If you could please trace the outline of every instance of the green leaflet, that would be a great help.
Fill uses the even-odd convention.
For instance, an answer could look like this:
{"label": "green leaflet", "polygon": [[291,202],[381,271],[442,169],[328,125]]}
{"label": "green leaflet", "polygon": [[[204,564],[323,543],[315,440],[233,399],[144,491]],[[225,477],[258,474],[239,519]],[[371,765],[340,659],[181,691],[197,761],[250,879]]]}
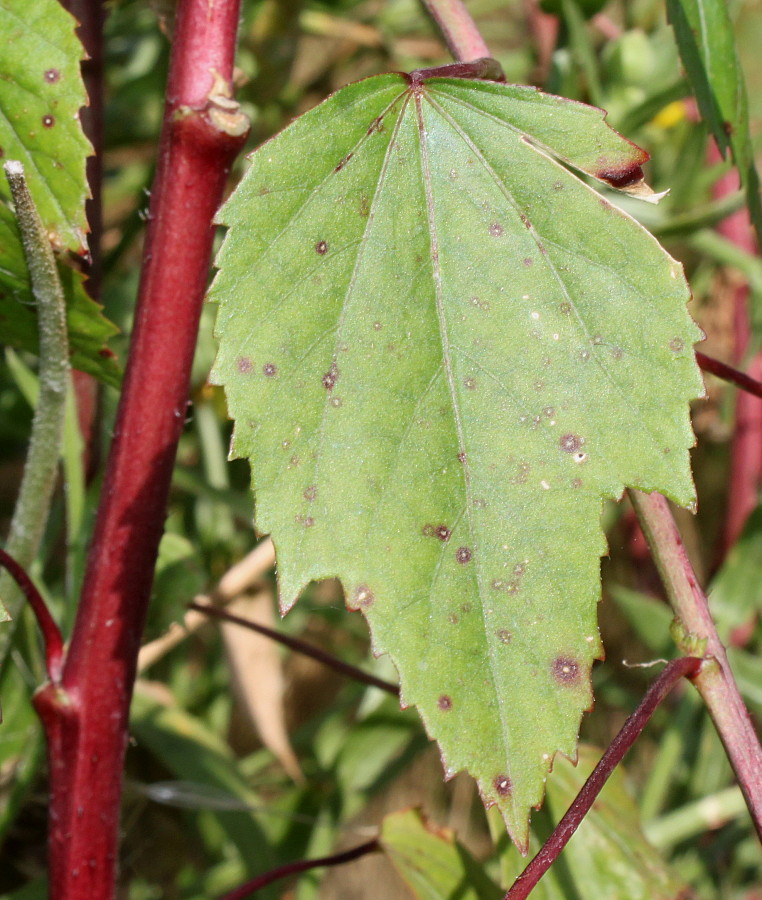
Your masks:
{"label": "green leaflet", "polygon": [[[76,22],[57,0],[0,0],[0,158],[18,160],[23,163],[28,185],[53,247],[59,251],[86,252],[84,203],[88,193],[85,175],[85,158],[92,150],[82,131],[77,112],[87,101],[79,70],[83,49],[74,31]],[[9,192],[5,177],[0,172],[0,342],[34,352],[37,348],[37,330],[33,296],[14,215],[8,206]],[[86,296],[79,273],[60,268],[66,298],[72,365],[114,385],[119,383],[119,369],[105,342],[117,329],[100,314],[100,307]]]}
{"label": "green leaflet", "polygon": [[689,294],[680,268],[640,226],[568,172],[563,162],[615,184],[635,183],[646,155],[607,127],[600,110],[517,86],[434,77],[415,87],[402,75],[384,75],[345,87],[263,146],[220,218],[230,227],[210,297],[219,303],[216,379],[224,385],[236,425],[233,453],[251,458],[259,529],[274,535],[282,609],[287,611],[310,579],[341,577],[349,606],[365,611],[377,651],[390,653],[400,673],[404,702],[417,705],[430,735],[439,742],[448,775],[465,768],[476,777],[486,804],[498,804],[514,841],[526,847],[529,809],[542,801],[544,778],[557,751],[574,756],[581,712],[592,704],[589,669],[602,652],[596,624],[600,556],[606,549],[599,522],[602,498],[619,496],[625,485],[665,492],[684,506],[694,502],[687,449],[693,442],[686,402],[703,390],[690,346],[700,335],[684,309]]}

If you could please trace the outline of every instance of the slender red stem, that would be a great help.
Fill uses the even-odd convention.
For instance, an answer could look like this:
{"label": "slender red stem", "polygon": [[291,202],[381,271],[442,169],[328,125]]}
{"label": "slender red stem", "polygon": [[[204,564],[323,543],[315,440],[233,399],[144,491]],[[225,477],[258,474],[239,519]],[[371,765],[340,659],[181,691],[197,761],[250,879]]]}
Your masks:
{"label": "slender red stem", "polygon": [[230,613],[225,610],[212,606],[195,603],[188,604],[188,608],[222,620],[242,626],[265,636],[301,654],[309,657],[356,681],[376,687],[393,695],[399,696],[399,687],[364,671],[307,642]]}
{"label": "slender red stem", "polygon": [[56,683],[60,681],[63,652],[63,641],[60,631],[45,602],[26,571],[17,561],[4,550],[0,548],[0,563],[11,575],[24,595],[34,614],[42,634],[45,652],[46,671],[51,682]]}
{"label": "slender red stem", "polygon": [[230,165],[245,140],[246,124],[226,104],[218,105],[214,99],[230,87],[240,0],[181,0],[177,5],[166,103],[131,348],[76,620],[58,691],[42,690],[34,701],[46,729],[51,787],[49,848],[51,896],[57,900],[107,899],[114,896],[122,764],[127,740],[128,711],[177,442],[184,423],[189,375],[214,234],[212,220],[219,204]]}
{"label": "slender red stem", "polygon": [[254,892],[278,880],[313,868],[340,865],[352,861],[370,853],[378,851],[380,847],[378,840],[376,839],[346,851],[329,856],[287,864],[260,875],[220,897],[219,900],[243,900],[248,897]]}
{"label": "slender red stem", "polygon": [[643,729],[657,707],[682,677],[691,678],[697,674],[703,661],[695,657],[681,657],[671,661],[647,691],[638,707],[627,720],[604,754],[583,786],[567,812],[559,822],[540,850],[506,893],[504,900],[524,900],[556,859],[592,806],[605,783]]}
{"label": "slender red stem", "polygon": [[703,353],[696,351],[696,361],[701,369],[735,385],[742,390],[757,397],[762,398],[762,382],[755,379],[737,369]]}

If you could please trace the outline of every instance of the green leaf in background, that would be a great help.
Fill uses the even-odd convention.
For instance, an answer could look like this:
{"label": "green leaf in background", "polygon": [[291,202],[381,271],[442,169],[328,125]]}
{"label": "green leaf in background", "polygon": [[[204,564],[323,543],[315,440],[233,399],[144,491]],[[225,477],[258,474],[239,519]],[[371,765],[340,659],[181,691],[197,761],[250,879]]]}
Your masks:
{"label": "green leaf in background", "polygon": [[762,204],[759,193],[759,180],[755,165],[750,132],[746,89],[736,50],[733,28],[727,0],[667,0],[667,12],[669,21],[673,26],[680,55],[703,118],[707,123],[722,155],[730,149],[742,183],[746,190],[749,211],[758,235],[762,235]]}
{"label": "green leaf in background", "polygon": [[477,863],[464,847],[457,842],[451,829],[431,829],[423,820],[419,811],[411,809],[387,815],[382,822],[379,841],[389,860],[418,900],[499,900],[503,892],[485,873],[483,867]]}
{"label": "green leaf in background", "polygon": [[217,261],[221,269],[210,294],[219,304],[216,379],[224,384],[236,428],[233,453],[251,458],[259,529],[272,534],[277,548],[281,607],[287,611],[310,579],[339,576],[350,607],[365,611],[377,651],[390,653],[400,673],[404,702],[417,705],[430,735],[439,741],[448,775],[465,768],[476,777],[485,803],[499,805],[514,841],[526,846],[529,808],[539,804],[555,752],[574,756],[581,713],[592,704],[589,672],[601,649],[596,622],[600,556],[606,549],[599,522],[603,497],[619,497],[626,485],[665,492],[682,505],[694,502],[687,449],[693,442],[686,401],[702,392],[691,346],[700,335],[684,308],[689,295],[680,267],[631,219],[569,172],[567,165],[612,184],[642,189],[640,165],[647,155],[607,127],[601,111],[524,87],[451,78],[412,79],[390,74],[347,86],[263,146],[221,217],[231,229]]}
{"label": "green leaf in background", "polygon": [[[54,249],[82,254],[86,251],[84,203],[88,193],[85,175],[85,158],[92,150],[82,131],[77,112],[87,101],[80,73],[83,49],[74,32],[76,22],[57,0],[0,0],[0,157],[22,161],[29,187]],[[37,346],[36,317],[26,264],[14,215],[6,203],[10,195],[4,176],[0,180],[0,342],[35,353]],[[119,368],[105,342],[117,329],[101,315],[99,306],[87,297],[80,274],[60,265],[60,271],[66,297],[72,365],[116,386],[119,382]]]}
{"label": "green leaf in background", "polygon": [[726,643],[734,629],[749,630],[762,612],[762,506],[758,506],[747,518],[742,533],[730,550],[711,583],[709,595],[711,607],[721,639]]}
{"label": "green leaf in background", "polygon": [[[619,900],[672,900],[688,896],[686,887],[670,869],[660,854],[644,837],[637,808],[630,794],[623,770],[620,766],[612,774],[595,803],[580,825],[556,863],[532,892],[532,900],[570,900],[574,898],[615,898]],[[575,768],[567,759],[557,759],[552,776],[548,779],[547,810],[553,823],[559,821],[571,804],[600,757],[600,750],[582,744],[579,749],[579,762]],[[505,860],[505,873],[514,878],[522,871],[527,862],[511,849]],[[541,840],[533,834],[532,841],[533,853],[541,847]]]}
{"label": "green leaf in background", "polygon": [[[85,174],[85,158],[92,150],[81,129],[78,112],[87,102],[79,68],[84,52],[74,30],[76,22],[57,0],[0,0],[0,143],[3,158],[19,160],[24,166],[30,191],[54,247],[80,253],[86,251],[84,201],[88,193]],[[10,193],[3,179],[0,195],[6,200]]]}

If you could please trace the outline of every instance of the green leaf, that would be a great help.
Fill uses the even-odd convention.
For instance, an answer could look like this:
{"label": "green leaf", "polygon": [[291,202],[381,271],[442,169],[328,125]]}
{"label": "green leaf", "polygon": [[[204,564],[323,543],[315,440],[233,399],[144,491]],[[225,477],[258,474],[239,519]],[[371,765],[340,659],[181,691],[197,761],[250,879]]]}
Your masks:
{"label": "green leaf", "polygon": [[762,506],[757,506],[746,520],[742,533],[729,552],[712,581],[709,595],[711,607],[721,639],[726,643],[733,629],[747,629],[762,611]]}
{"label": "green leaf", "polygon": [[642,190],[640,165],[647,156],[604,124],[602,111],[523,87],[450,78],[416,81],[390,74],[347,86],[255,152],[250,169],[221,216],[231,229],[217,260],[221,269],[210,294],[219,304],[216,379],[224,385],[236,426],[232,452],[252,458],[258,529],[272,534],[277,550],[281,607],[287,611],[310,579],[341,577],[349,607],[365,611],[377,651],[390,653],[400,673],[404,702],[417,705],[430,735],[439,741],[448,775],[465,768],[477,778],[485,803],[499,805],[514,840],[525,846],[529,809],[539,803],[555,751],[574,756],[581,712],[592,704],[589,669],[601,650],[596,623],[600,556],[606,549],[599,522],[602,498],[620,496],[625,485],[663,491],[682,505],[694,502],[687,449],[693,442],[686,401],[702,390],[691,347],[700,334],[684,310],[689,295],[680,267],[631,219],[571,174],[568,165],[605,181]]}
{"label": "green leaf", "polygon": [[681,58],[701,112],[702,118],[706,121],[723,157],[730,150],[740,176],[742,185],[746,188],[749,211],[758,234],[762,234],[762,204],[759,193],[759,180],[755,165],[749,125],[747,93],[736,50],[732,22],[726,0],[667,0],[668,18],[674,29]]}
{"label": "green leaf", "polygon": [[[637,808],[630,794],[622,767],[613,772],[595,803],[572,837],[559,859],[531,894],[535,900],[566,900],[573,897],[614,897],[618,900],[670,900],[687,895],[685,886],[669,868],[661,855],[644,837]],[[566,759],[558,760],[548,781],[547,806],[552,821],[557,822],[566,812],[600,757],[600,751],[593,747],[581,745],[579,749],[579,764],[575,767]],[[507,869],[513,877],[517,876],[527,863],[514,851],[509,851]],[[542,841],[533,835],[532,851],[539,849]],[[547,834],[552,825],[547,822]]]}
{"label": "green leaf", "polygon": [[[92,150],[82,131],[77,112],[87,101],[79,69],[84,50],[74,32],[75,21],[56,0],[36,0],[32,5],[21,0],[0,0],[0,157],[23,162],[28,185],[54,249],[82,254],[86,252],[84,203],[88,193],[85,172],[85,158]],[[9,192],[5,178],[0,178],[0,342],[35,353],[37,348],[37,325],[27,268],[14,216],[7,204]],[[105,342],[117,329],[101,315],[99,306],[86,295],[81,274],[59,265],[66,298],[72,365],[112,385],[119,385],[119,368]]]}
{"label": "green leaf", "polygon": [[[85,174],[85,158],[92,150],[81,129],[78,112],[87,102],[79,68],[84,52],[74,30],[76,21],[56,0],[0,0],[0,146],[3,158],[19,160],[24,166],[30,191],[54,247],[80,253],[86,251],[84,201],[88,193]],[[8,186],[2,183],[0,194],[5,200],[9,197]]]}
{"label": "green leaf", "polygon": [[503,893],[489,878],[465,848],[457,842],[451,829],[431,829],[423,820],[419,811],[411,809],[387,815],[382,823],[379,841],[389,860],[418,900],[499,900]]}

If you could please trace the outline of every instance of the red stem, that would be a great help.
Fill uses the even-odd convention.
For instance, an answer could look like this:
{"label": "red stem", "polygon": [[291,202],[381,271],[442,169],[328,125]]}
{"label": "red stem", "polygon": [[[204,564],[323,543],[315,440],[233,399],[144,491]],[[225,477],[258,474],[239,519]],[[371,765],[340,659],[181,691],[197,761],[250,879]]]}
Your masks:
{"label": "red stem", "polygon": [[59,690],[42,689],[34,700],[46,730],[51,786],[49,823],[50,895],[57,900],[107,899],[114,896],[122,764],[127,739],[128,711],[177,442],[184,424],[188,383],[214,233],[212,220],[221,199],[229,167],[245,140],[245,128],[228,111],[222,118],[210,95],[230,86],[240,0],[180,0],[177,6],[165,112],[130,353],[77,615]]}
{"label": "red stem", "polygon": [[212,606],[195,603],[188,604],[188,608],[222,620],[236,624],[254,631],[317,661],[339,673],[359,682],[374,686],[395,696],[399,696],[399,689],[397,685],[385,681],[341,660],[333,655],[304,641]]}
{"label": "red stem", "polygon": [[254,892],[282,878],[318,867],[339,865],[349,862],[380,849],[379,841],[375,839],[364,844],[338,854],[311,860],[304,860],[282,866],[258,876],[219,898],[219,900],[243,900],[248,897]]}
{"label": "red stem", "polygon": [[0,564],[6,569],[16,582],[29,604],[34,614],[43,637],[45,652],[46,671],[51,682],[55,684],[60,682],[63,653],[63,640],[59,629],[44,601],[25,569],[11,556],[4,550],[0,548]]}
{"label": "red stem", "polygon": [[460,61],[466,62],[491,57],[489,49],[470,15],[461,0],[421,0],[442,33],[454,58]]}
{"label": "red stem", "polygon": [[671,661],[647,691],[637,709],[633,712],[612,742],[579,792],[566,814],[562,818],[537,854],[519,876],[505,895],[504,900],[524,900],[558,856],[592,806],[601,790],[615,768],[641,732],[657,707],[682,677],[694,677],[702,665],[702,660],[695,657],[681,657]]}
{"label": "red stem", "polygon": [[753,378],[737,369],[703,353],[696,351],[696,361],[701,369],[729,382],[751,395],[762,398],[762,381]]}

